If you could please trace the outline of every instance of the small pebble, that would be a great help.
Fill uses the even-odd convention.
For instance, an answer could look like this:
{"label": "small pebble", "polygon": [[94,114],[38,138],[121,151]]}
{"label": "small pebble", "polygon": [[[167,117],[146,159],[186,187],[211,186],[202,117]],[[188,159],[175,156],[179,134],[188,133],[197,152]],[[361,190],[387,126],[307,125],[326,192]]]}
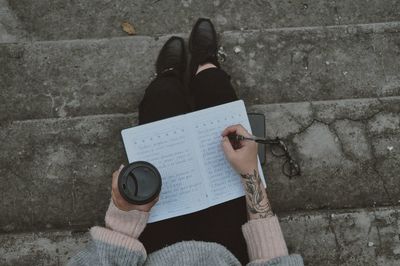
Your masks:
{"label": "small pebble", "polygon": [[368,242],[368,246],[370,247],[374,246],[374,243],[372,242]]}
{"label": "small pebble", "polygon": [[345,75],[347,75],[349,73],[346,71],[342,73]]}
{"label": "small pebble", "polygon": [[331,63],[328,61],[325,62],[327,66],[328,65]]}
{"label": "small pebble", "polygon": [[335,214],[331,214],[331,218],[334,218],[335,216]]}
{"label": "small pebble", "polygon": [[395,148],[393,146],[389,146],[386,148],[390,151],[391,151]]}
{"label": "small pebble", "polygon": [[237,54],[241,52],[241,48],[239,46],[235,46],[237,47],[234,47],[234,52]]}

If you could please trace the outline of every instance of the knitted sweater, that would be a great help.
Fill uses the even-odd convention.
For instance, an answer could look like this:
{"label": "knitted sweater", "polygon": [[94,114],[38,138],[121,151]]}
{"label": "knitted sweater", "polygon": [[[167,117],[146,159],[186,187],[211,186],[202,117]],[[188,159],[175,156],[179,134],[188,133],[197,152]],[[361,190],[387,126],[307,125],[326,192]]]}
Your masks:
{"label": "knitted sweater", "polygon": [[[148,255],[144,247],[138,238],[146,226],[149,214],[145,212],[137,211],[131,211],[127,212],[119,210],[111,201],[105,217],[106,228],[96,226],[90,229],[90,233],[92,240],[86,248],[73,257],[69,261],[68,265],[203,265],[207,266],[212,265],[240,265],[239,260],[221,244],[196,241],[183,241],[154,252]],[[294,266],[303,265],[303,261],[300,255],[288,255],[287,249],[278,220],[275,216],[270,218],[251,220],[242,226],[242,230],[247,246],[250,262],[248,265],[283,265]]]}

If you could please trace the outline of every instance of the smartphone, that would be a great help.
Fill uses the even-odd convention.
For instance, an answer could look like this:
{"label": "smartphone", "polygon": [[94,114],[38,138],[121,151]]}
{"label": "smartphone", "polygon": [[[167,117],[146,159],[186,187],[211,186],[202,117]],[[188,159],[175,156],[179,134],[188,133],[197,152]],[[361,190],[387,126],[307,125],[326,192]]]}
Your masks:
{"label": "smartphone", "polygon": [[[248,116],[253,136],[261,137],[265,138],[266,131],[265,126],[265,118],[264,114],[258,113],[248,113]],[[258,154],[260,161],[261,165],[265,165],[266,159],[266,149],[265,144],[260,144],[259,142],[258,147]]]}

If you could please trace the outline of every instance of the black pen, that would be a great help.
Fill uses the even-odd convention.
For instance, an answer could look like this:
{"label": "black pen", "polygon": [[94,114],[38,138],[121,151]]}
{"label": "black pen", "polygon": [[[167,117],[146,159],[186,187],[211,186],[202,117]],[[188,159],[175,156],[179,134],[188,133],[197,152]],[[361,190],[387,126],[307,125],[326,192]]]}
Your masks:
{"label": "black pen", "polygon": [[246,137],[242,135],[233,133],[228,135],[229,140],[236,142],[244,140],[249,140],[254,141],[258,143],[264,144],[269,143],[279,143],[279,140],[273,140],[265,138],[263,138],[255,136]]}

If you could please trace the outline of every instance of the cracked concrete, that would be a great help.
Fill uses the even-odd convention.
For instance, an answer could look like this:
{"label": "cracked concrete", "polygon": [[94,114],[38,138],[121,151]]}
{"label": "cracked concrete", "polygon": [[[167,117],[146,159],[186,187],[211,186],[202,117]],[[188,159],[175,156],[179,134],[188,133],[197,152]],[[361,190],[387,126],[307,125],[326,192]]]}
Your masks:
{"label": "cracked concrete", "polygon": [[[281,218],[282,226],[290,251],[303,254],[307,265],[397,265],[400,260],[400,178],[400,21],[400,2],[392,0],[346,1],[316,1],[238,0],[172,1],[83,0],[79,2],[38,0],[0,0],[0,200],[0,265],[60,265],[88,241],[87,228],[102,223],[109,198],[111,174],[125,158],[119,130],[136,124],[138,104],[146,87],[154,76],[154,61],[161,46],[172,34],[186,37],[197,17],[210,17],[216,25],[225,59],[222,66],[232,77],[232,82],[240,98],[244,99],[249,111],[265,113],[267,137],[279,136],[287,143],[291,154],[301,165],[303,175],[289,179],[280,172],[284,159],[275,157],[267,149],[267,164],[264,168],[272,205]],[[139,36],[127,37],[120,27],[121,20],[128,20],[135,25]]]}
{"label": "cracked concrete", "polygon": [[342,147],[342,151],[346,156],[352,160],[360,161],[361,162],[370,160],[372,157],[371,152],[371,148],[368,144],[367,138],[365,130],[365,126],[362,122],[347,120],[340,120],[333,123],[333,128],[337,134],[336,141],[339,141]]}
{"label": "cracked concrete", "polygon": [[5,212],[0,217],[0,232],[8,232],[31,229],[76,228],[81,228],[102,220],[102,214],[109,200],[110,175],[104,173],[111,173],[125,160],[124,152],[120,136],[120,129],[128,127],[136,123],[136,115],[114,115],[110,116],[86,117],[62,120],[36,120],[14,123],[0,130],[1,144],[0,165],[1,189],[1,210]]}
{"label": "cracked concrete", "polygon": [[[266,119],[267,135],[272,138],[279,136],[287,141],[294,157],[299,161],[304,175],[290,180],[281,173],[281,165],[284,161],[276,158],[268,152],[265,170],[271,184],[271,196],[274,206],[283,211],[300,209],[333,208],[398,204],[400,183],[398,170],[400,161],[399,145],[400,139],[399,127],[393,131],[391,117],[399,117],[398,109],[392,109],[400,103],[391,98],[369,99],[284,104],[258,105],[249,108],[253,111],[265,113]],[[382,123],[380,134],[376,136],[376,127],[373,121],[381,116],[386,116]],[[377,157],[376,150],[377,145],[381,152]],[[389,125],[385,125],[385,121],[390,121]],[[293,111],[288,115],[288,109]],[[387,147],[393,147],[390,152]]]}
{"label": "cracked concrete", "polygon": [[[399,76],[400,60],[396,60],[400,48],[396,45],[400,35],[388,31],[400,31],[400,24],[382,27],[367,25],[357,27],[352,34],[346,33],[347,26],[321,28],[266,31],[228,32],[222,34],[221,43],[225,48],[228,57],[223,66],[231,75],[239,97],[244,99],[247,105],[283,102],[303,102],[308,101],[396,96],[400,94]],[[161,46],[169,36],[164,36],[157,39],[146,37],[27,43],[0,45],[0,63],[3,69],[0,73],[0,87],[2,94],[0,100],[0,120],[16,120],[118,113],[130,113],[136,111],[145,89],[154,76],[154,61]],[[354,109],[363,114],[373,112],[373,108],[366,111],[361,107]],[[307,68],[303,67],[303,55],[307,51]],[[237,55],[233,48],[238,45],[243,48]],[[391,68],[384,73],[382,69],[382,64]],[[331,114],[327,111],[319,115],[328,116]],[[372,45],[378,46],[375,50],[371,50]],[[332,108],[341,109],[333,103]],[[138,65],[131,62],[143,62]],[[385,89],[390,85],[392,90]],[[381,47],[391,47],[386,50]]]}
{"label": "cracked concrete", "polygon": [[[283,222],[283,230],[287,239],[291,238],[295,246],[294,250],[298,250],[304,254],[306,259],[306,265],[396,265],[398,258],[396,254],[399,239],[395,236],[399,232],[398,221],[398,216],[396,211],[373,210],[365,210],[353,212],[333,213],[328,213],[316,217],[312,215],[304,216],[306,227],[295,223],[295,226],[289,227],[294,233],[288,233],[287,229],[288,223]],[[307,242],[300,241],[307,234]],[[295,232],[294,229],[300,229],[300,232]],[[394,230],[387,230],[390,226]]]}
{"label": "cracked concrete", "polygon": [[309,167],[313,168],[319,166],[328,164],[333,167],[340,166],[343,162],[342,153],[340,147],[335,139],[334,134],[330,131],[329,127],[323,124],[317,123],[313,123],[313,125],[307,128],[307,130],[302,134],[294,136],[293,143],[298,147],[298,156],[309,160]]}
{"label": "cracked concrete", "polygon": [[371,23],[398,21],[399,17],[400,4],[396,1],[388,0],[370,0],[367,5],[362,1],[330,1],[326,0],[314,1],[293,0],[289,2],[273,0],[246,1],[242,0],[224,1],[207,0],[201,1],[176,1],[172,0],[154,1],[138,0],[133,2],[125,0],[108,1],[90,0],[81,1],[77,4],[58,0],[49,2],[48,0],[38,0],[34,2],[27,0],[8,0],[13,11],[30,34],[32,39],[39,40],[50,40],[111,37],[125,36],[120,27],[121,21],[128,20],[132,22],[140,35],[166,34],[180,32],[186,32],[190,30],[196,18],[201,17],[210,17],[221,31],[257,29],[263,28],[300,27]]}
{"label": "cracked concrete", "polygon": [[25,41],[27,36],[26,32],[21,28],[23,28],[20,22],[16,17],[14,13],[10,7],[7,0],[0,0],[0,43],[11,43],[19,41]]}
{"label": "cracked concrete", "polygon": [[[282,229],[290,252],[302,254],[306,265],[388,265],[396,265],[400,257],[400,221],[399,208],[390,209],[384,208],[371,208],[342,211],[322,212],[304,212],[281,215],[280,220]],[[74,254],[84,247],[89,241],[88,233],[65,231],[46,231],[44,232],[0,235],[0,242],[4,245],[0,246],[0,254],[5,254],[0,259],[0,265],[29,265],[34,260],[37,264],[56,265],[62,265]]]}
{"label": "cracked concrete", "polygon": [[[286,141],[293,156],[301,164],[302,176],[290,179],[282,174],[281,169],[284,159],[274,158],[267,149],[267,164],[264,169],[268,178],[271,201],[277,213],[298,210],[333,209],[396,205],[400,194],[399,166],[400,158],[400,134],[394,134],[393,127],[384,124],[399,115],[399,110],[391,106],[400,104],[399,96],[379,99],[358,99],[339,101],[325,101],[305,103],[270,104],[249,106],[248,110],[264,113],[266,117],[267,136],[273,138],[278,136]],[[111,173],[125,158],[119,131],[136,123],[136,114],[120,115],[81,116],[76,118],[21,121],[12,122],[1,128],[0,135],[4,141],[0,144],[2,152],[0,159],[0,168],[3,185],[0,189],[4,204],[0,207],[3,214],[0,218],[0,232],[9,232],[58,228],[84,228],[102,221],[102,212],[106,207],[108,198]],[[374,120],[378,116],[386,117],[383,121],[377,136]],[[375,111],[363,114],[357,108]],[[368,150],[369,155],[361,157]],[[390,146],[394,148],[390,151],[386,148]],[[326,112],[332,112],[327,117]],[[29,206],[28,212],[24,207]]]}

